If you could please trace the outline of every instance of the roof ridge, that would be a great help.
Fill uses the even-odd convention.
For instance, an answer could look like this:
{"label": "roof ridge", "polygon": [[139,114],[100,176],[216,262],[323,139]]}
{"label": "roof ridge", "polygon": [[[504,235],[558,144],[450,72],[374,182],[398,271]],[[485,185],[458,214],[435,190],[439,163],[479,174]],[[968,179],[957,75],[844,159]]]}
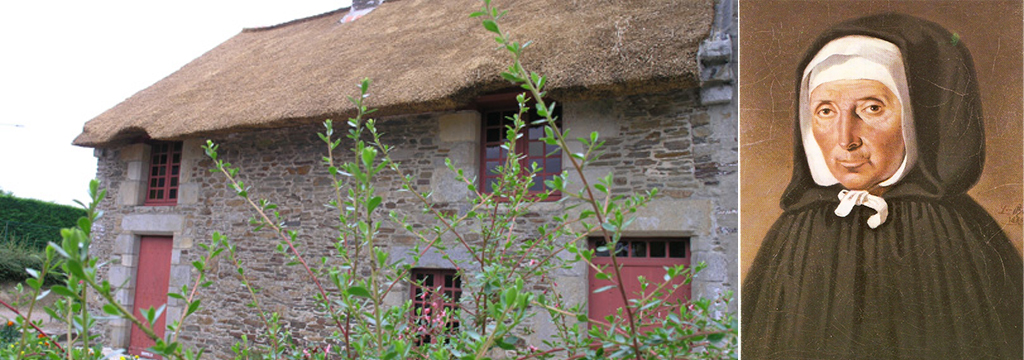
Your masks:
{"label": "roof ridge", "polygon": [[271,30],[283,27],[318,19],[328,16],[331,16],[349,10],[351,6],[342,8],[302,18],[296,19],[273,25],[243,28],[241,32],[243,33],[264,31]]}

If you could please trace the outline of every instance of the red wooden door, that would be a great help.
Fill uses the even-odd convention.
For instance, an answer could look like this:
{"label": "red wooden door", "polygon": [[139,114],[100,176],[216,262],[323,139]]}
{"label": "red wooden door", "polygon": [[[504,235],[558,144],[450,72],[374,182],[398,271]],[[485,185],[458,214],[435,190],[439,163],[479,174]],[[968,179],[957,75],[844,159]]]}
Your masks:
{"label": "red wooden door", "polygon": [[[643,276],[649,283],[647,293],[652,292],[657,285],[664,282],[665,266],[690,265],[689,242],[686,238],[664,239],[624,239],[619,240],[616,252],[616,260],[620,264],[624,289],[629,299],[638,299],[642,291],[638,277]],[[593,292],[614,283],[610,280],[600,280],[596,278],[596,271],[591,267],[589,278],[589,292],[588,309],[590,318],[604,322],[606,316],[615,314],[626,305],[618,288],[613,288],[597,293]],[[677,304],[690,299],[691,290],[689,285],[682,285],[673,291],[671,285],[664,287],[666,295],[661,297],[667,304]],[[613,275],[609,251],[600,251],[595,254],[593,262],[599,267],[604,267],[606,273]],[[603,240],[593,239],[590,246],[595,249],[605,246]],[[673,284],[680,284],[684,282],[680,276],[673,279]],[[658,312],[650,315],[661,317],[667,314]]]}
{"label": "red wooden door", "polygon": [[[173,242],[171,237],[148,237],[141,237],[140,241],[136,279],[136,285],[134,298],[133,313],[136,317],[145,321],[145,317],[142,313],[142,309],[158,308],[166,304],[168,299],[171,251]],[[145,349],[156,344],[150,339],[134,324],[131,329],[128,353],[154,359],[155,355]],[[162,337],[164,333],[166,321],[166,311],[155,321],[154,330],[156,334]]]}

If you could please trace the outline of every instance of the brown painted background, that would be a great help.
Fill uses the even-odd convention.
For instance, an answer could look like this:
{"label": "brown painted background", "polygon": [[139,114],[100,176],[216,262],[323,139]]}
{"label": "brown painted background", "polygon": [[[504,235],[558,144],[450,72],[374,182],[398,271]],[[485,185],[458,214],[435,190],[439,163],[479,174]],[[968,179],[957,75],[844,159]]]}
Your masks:
{"label": "brown painted background", "polygon": [[972,53],[980,84],[986,132],[986,161],[982,178],[969,192],[999,222],[1019,250],[1023,246],[1020,208],[1022,201],[1022,153],[1022,125],[1024,118],[1022,103],[1022,3],[1018,1],[784,1],[740,0],[740,51],[741,275],[745,276],[766,232],[781,213],[778,201],[790,179],[792,168],[795,74],[797,65],[810,43],[830,25],[849,19],[882,12],[902,12],[933,21],[956,33]]}

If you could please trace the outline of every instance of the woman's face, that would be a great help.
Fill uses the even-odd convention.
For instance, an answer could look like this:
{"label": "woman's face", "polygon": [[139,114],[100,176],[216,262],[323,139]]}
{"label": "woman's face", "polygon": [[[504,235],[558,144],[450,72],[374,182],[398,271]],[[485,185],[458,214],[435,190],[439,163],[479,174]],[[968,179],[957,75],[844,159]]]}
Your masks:
{"label": "woman's face", "polygon": [[902,107],[897,97],[880,81],[859,79],[855,80],[839,80],[823,83],[811,91],[809,102],[812,114],[813,134],[824,156],[828,169],[845,188],[853,190],[873,190],[880,183],[891,177],[899,168],[905,156],[905,146],[902,134]]}

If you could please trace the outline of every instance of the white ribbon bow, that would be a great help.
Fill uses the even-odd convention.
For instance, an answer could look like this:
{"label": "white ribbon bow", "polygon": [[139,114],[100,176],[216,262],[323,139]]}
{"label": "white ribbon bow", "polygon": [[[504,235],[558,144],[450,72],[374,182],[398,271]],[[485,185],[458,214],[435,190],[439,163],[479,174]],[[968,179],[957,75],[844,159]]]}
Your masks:
{"label": "white ribbon bow", "polygon": [[839,192],[838,197],[841,201],[839,205],[834,212],[838,217],[845,217],[851,212],[853,207],[857,205],[862,205],[874,209],[877,213],[869,217],[867,222],[870,228],[876,228],[886,221],[888,213],[888,207],[886,201],[881,197],[869,194],[866,190],[843,190]]}

